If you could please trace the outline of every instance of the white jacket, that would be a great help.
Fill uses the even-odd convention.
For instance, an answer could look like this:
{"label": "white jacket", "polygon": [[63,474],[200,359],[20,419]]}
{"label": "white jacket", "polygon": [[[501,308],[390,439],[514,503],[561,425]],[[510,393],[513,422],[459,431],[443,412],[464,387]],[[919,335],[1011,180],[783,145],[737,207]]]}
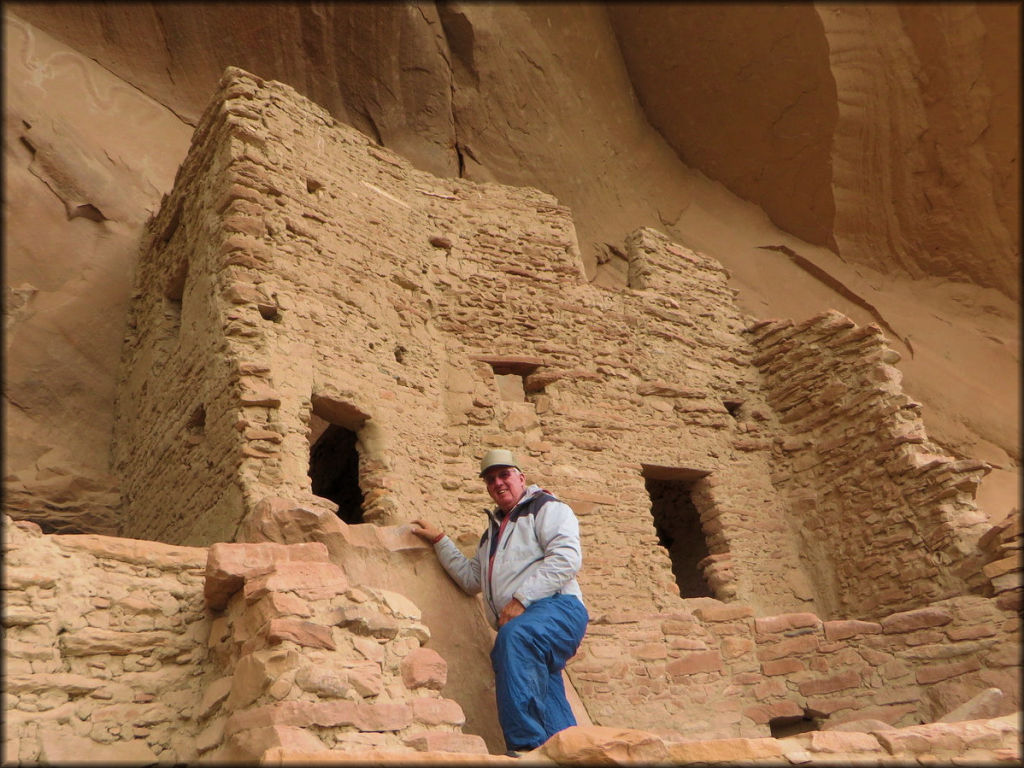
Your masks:
{"label": "white jacket", "polygon": [[[482,591],[488,620],[497,629],[497,616],[511,599],[516,597],[527,609],[533,602],[558,593],[574,595],[582,601],[582,594],[575,577],[582,564],[578,521],[570,507],[536,485],[530,485],[515,507],[509,512],[503,529],[499,510],[485,510],[490,521],[473,558],[466,558],[449,537],[445,536],[433,546],[443,567],[465,592],[472,594]],[[490,562],[492,548],[494,552],[493,566]]]}

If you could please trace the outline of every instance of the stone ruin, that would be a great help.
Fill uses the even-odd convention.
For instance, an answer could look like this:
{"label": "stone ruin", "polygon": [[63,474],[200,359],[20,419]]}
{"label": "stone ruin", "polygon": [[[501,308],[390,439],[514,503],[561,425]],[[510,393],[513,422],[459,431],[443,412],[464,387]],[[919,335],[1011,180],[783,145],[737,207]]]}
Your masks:
{"label": "stone ruin", "polygon": [[643,227],[626,239],[627,289],[593,287],[584,277],[570,211],[542,191],[432,177],[338,121],[288,87],[231,68],[196,129],[190,151],[143,240],[125,341],[113,446],[123,505],[122,537],[42,534],[34,524],[6,521],[7,753],[25,762],[95,757],[136,762],[283,760],[303,755],[502,754],[488,655],[492,639],[477,600],[460,593],[405,524],[420,515],[438,522],[467,553],[476,546],[489,500],[476,475],[477,459],[492,446],[516,450],[528,477],[567,501],[579,515],[586,563],[579,579],[591,617],[586,639],[565,672],[580,726],[554,738],[540,753],[570,762],[603,738],[628,757],[684,761],[726,759],[804,762],[855,755],[877,760],[956,755],[1018,760],[1020,524],[1014,515],[994,527],[974,501],[987,464],[947,456],[926,437],[920,406],[901,391],[898,360],[881,331],[831,311],[802,322],[743,317],[721,264]]}

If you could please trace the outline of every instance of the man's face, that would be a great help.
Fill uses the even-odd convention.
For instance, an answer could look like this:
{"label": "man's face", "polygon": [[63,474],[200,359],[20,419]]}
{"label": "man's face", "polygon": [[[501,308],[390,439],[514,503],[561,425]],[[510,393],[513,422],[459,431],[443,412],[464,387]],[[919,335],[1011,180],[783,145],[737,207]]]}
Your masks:
{"label": "man's face", "polygon": [[509,512],[525,493],[526,487],[525,477],[517,468],[507,467],[494,467],[487,470],[483,477],[490,497],[504,513]]}

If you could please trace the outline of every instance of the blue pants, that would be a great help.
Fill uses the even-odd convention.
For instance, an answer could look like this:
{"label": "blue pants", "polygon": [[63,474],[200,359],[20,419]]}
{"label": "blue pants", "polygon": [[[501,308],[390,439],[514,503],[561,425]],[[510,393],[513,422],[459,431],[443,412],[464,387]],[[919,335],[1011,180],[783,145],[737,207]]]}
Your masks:
{"label": "blue pants", "polygon": [[588,613],[580,600],[571,595],[557,594],[532,603],[524,613],[508,622],[499,629],[491,655],[495,675],[498,716],[508,750],[528,751],[541,745],[557,732],[577,724],[566,698],[561,673],[568,659],[574,655],[584,635],[588,620]]}

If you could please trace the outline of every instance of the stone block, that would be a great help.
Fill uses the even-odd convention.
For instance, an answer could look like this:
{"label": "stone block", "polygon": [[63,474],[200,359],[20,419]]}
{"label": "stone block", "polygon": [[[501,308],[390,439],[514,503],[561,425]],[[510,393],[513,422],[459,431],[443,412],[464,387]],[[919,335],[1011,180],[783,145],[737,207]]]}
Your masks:
{"label": "stone block", "polygon": [[436,731],[434,732],[418,732],[409,734],[403,738],[403,743],[421,752],[459,753],[464,754],[487,755],[488,751],[485,741],[479,735]]}
{"label": "stone block", "polygon": [[808,748],[810,752],[827,753],[849,753],[882,752],[882,747],[877,738],[868,733],[852,731],[842,731],[832,730],[811,732]]}
{"label": "stone block", "polygon": [[447,682],[447,663],[437,652],[432,649],[422,647],[413,650],[403,659],[400,665],[402,679],[407,688],[412,689],[424,687],[436,690],[441,690]]}
{"label": "stone block", "polygon": [[777,633],[792,629],[820,626],[822,622],[814,613],[791,613],[759,618],[755,618],[754,622],[755,632],[760,635]]}
{"label": "stone block", "polygon": [[543,745],[533,752],[560,764],[605,765],[618,765],[632,763],[648,763],[663,762],[670,759],[670,754],[664,742],[654,734],[645,731],[599,726],[573,726],[555,734]]}
{"label": "stone block", "polygon": [[229,711],[236,711],[256,701],[270,683],[288,670],[292,669],[298,665],[300,657],[294,650],[276,649],[263,649],[242,656],[235,665],[231,689],[224,706]]}
{"label": "stone block", "polygon": [[217,679],[205,688],[196,715],[199,718],[207,717],[228,695],[232,686],[232,677],[228,676]]}
{"label": "stone block", "polygon": [[328,552],[326,546],[319,542],[307,542],[296,544],[256,543],[222,543],[211,544],[206,563],[206,576],[204,591],[207,605],[214,610],[222,610],[231,596],[243,587],[246,579],[269,571],[276,563],[291,560],[303,561],[328,562]]}
{"label": "stone block", "polygon": [[301,667],[296,674],[295,683],[298,687],[321,698],[331,699],[336,698],[344,698],[353,687],[349,681],[347,670],[317,664]]}
{"label": "stone block", "polygon": [[426,725],[451,725],[460,726],[465,723],[465,715],[461,706],[455,700],[420,697],[412,700],[413,717],[416,722]]}
{"label": "stone block", "polygon": [[246,579],[243,588],[246,601],[251,603],[272,591],[292,592],[307,600],[328,599],[345,593],[349,587],[348,581],[343,571],[332,563],[322,562],[285,561],[276,563],[273,571],[250,579]]}
{"label": "stone block", "polygon": [[954,662],[933,664],[920,667],[916,670],[915,677],[919,684],[926,685],[963,674],[981,669],[981,663],[975,658],[971,657]]}
{"label": "stone block", "polygon": [[955,722],[991,718],[1000,714],[1005,705],[1006,697],[1002,690],[992,687],[984,690],[939,718],[936,722]]}
{"label": "stone block", "polygon": [[229,742],[233,754],[243,761],[252,764],[260,763],[263,756],[267,751],[276,748],[312,753],[327,751],[327,746],[311,732],[303,728],[291,726],[273,725],[235,733],[230,737]]}
{"label": "stone block", "polygon": [[818,695],[846,689],[859,687],[861,683],[860,675],[855,671],[849,670],[827,678],[806,681],[798,684],[798,690],[805,696]]}
{"label": "stone block", "polygon": [[356,718],[354,724],[360,731],[373,732],[398,731],[412,724],[413,720],[413,711],[410,704],[397,701],[382,701],[373,703],[361,702],[357,707]]}
{"label": "stone block", "polygon": [[711,672],[720,671],[723,666],[723,661],[719,651],[697,651],[667,663],[666,672],[672,676],[688,675],[703,672]]}
{"label": "stone block", "polygon": [[753,609],[750,605],[739,603],[730,603],[718,605],[705,605],[694,609],[693,613],[700,620],[707,623],[731,621],[753,617]]}
{"label": "stone block", "polygon": [[784,658],[775,660],[762,662],[761,667],[763,674],[769,676],[789,674],[803,670],[806,668],[804,663],[798,659],[792,658]]}
{"label": "stone block", "polygon": [[882,625],[877,622],[854,620],[836,620],[824,622],[824,629],[826,640],[840,640],[862,634],[876,634],[882,632]]}
{"label": "stone block", "polygon": [[893,730],[895,727],[881,720],[873,719],[858,719],[844,722],[834,723],[830,721],[826,720],[822,727],[822,731],[856,731],[868,733],[880,730]]}
{"label": "stone block", "polygon": [[880,620],[882,631],[887,634],[894,633],[904,633],[928,627],[941,626],[946,624],[953,620],[952,612],[944,608],[933,606],[928,607],[895,613]]}
{"label": "stone block", "polygon": [[742,714],[757,724],[766,724],[775,717],[795,717],[804,715],[803,708],[793,700],[784,700],[769,704],[759,704],[747,707],[742,710]]}
{"label": "stone block", "polygon": [[376,610],[369,604],[363,604],[337,609],[330,614],[329,622],[335,625],[346,628],[350,631],[360,635],[385,639],[392,639],[397,636],[401,628],[400,622],[393,617]]}
{"label": "stone block", "polygon": [[761,662],[779,659],[787,656],[799,654],[817,650],[820,641],[816,635],[803,635],[764,645],[759,645],[756,655]]}
{"label": "stone block", "polygon": [[295,619],[280,618],[271,620],[267,625],[266,636],[269,643],[273,645],[286,641],[290,641],[304,647],[321,648],[328,650],[335,650],[336,646],[331,634],[330,628],[312,622]]}
{"label": "stone block", "polygon": [[677,764],[727,763],[732,764],[741,764],[750,761],[769,761],[782,762],[783,750],[776,739],[768,738],[729,738],[694,741],[667,742],[670,759]]}

